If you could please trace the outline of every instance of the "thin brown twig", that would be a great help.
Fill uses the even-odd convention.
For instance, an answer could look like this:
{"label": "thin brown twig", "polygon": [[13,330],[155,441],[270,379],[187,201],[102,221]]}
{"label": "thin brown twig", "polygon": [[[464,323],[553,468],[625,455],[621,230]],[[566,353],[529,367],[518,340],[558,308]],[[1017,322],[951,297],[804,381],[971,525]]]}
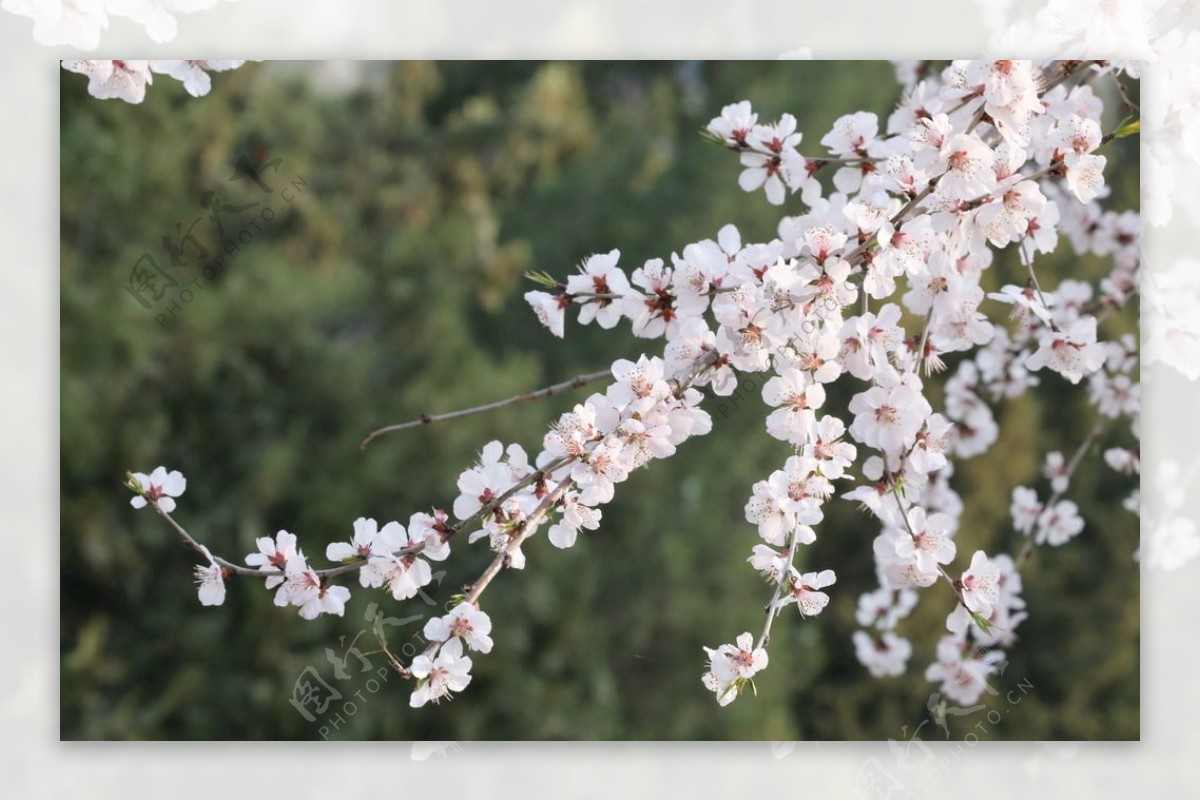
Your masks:
{"label": "thin brown twig", "polygon": [[381,654],[385,657],[401,677],[407,678],[411,678],[411,671],[402,664],[398,657],[385,645],[380,640],[380,648],[372,651],[363,652],[361,656],[366,657]]}
{"label": "thin brown twig", "polygon": [[506,399],[469,408],[435,415],[423,414],[417,419],[402,423],[383,427],[372,432],[360,443],[360,449],[364,449],[375,439],[386,434],[500,409],[507,406],[540,399],[582,387],[592,382],[611,376],[610,369],[583,374],[567,381],[532,391],[516,395]]}
{"label": "thin brown twig", "polygon": [[1111,73],[1113,76],[1117,91],[1127,111],[1133,114],[1140,114],[1140,108],[1129,96],[1124,85],[1115,73]]}

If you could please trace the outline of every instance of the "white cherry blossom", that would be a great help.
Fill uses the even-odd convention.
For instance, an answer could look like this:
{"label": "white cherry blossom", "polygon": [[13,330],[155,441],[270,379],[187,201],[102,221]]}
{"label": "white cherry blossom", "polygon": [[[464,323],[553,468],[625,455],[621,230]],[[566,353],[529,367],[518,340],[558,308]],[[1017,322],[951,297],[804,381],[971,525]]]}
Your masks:
{"label": "white cherry blossom", "polygon": [[147,85],[153,82],[149,60],[122,60],[104,61],[66,60],[61,63],[66,70],[86,75],[89,79],[88,93],[99,99],[121,99],[127,102],[137,104],[144,100]]}
{"label": "white cherry blossom", "polygon": [[460,603],[444,616],[432,618],[427,622],[424,631],[425,638],[431,641],[446,642],[456,639],[460,640],[471,650],[486,654],[492,650],[493,642],[489,635],[492,627],[490,617],[476,606],[468,603]]}
{"label": "white cherry blossom", "polygon": [[462,641],[456,638],[448,641],[439,648],[436,657],[432,658],[423,653],[414,658],[410,671],[414,677],[418,679],[418,686],[410,696],[410,707],[419,708],[431,701],[435,703],[465,689],[471,681],[470,671],[472,666],[472,661],[470,657],[463,656]]}
{"label": "white cherry blossom", "polygon": [[1038,544],[1045,543],[1054,546],[1060,546],[1079,534],[1084,529],[1084,520],[1079,516],[1078,506],[1072,500],[1061,500],[1056,504],[1044,510],[1037,520],[1035,535],[1035,540]]}
{"label": "white cherry blossom", "polygon": [[194,60],[160,60],[148,62],[152,72],[166,74],[180,81],[188,93],[194,97],[200,97],[208,94],[211,89],[211,78],[208,71],[225,71],[235,69],[244,65],[245,61],[233,60],[198,61]]}
{"label": "white cherry blossom", "polygon": [[[247,565],[260,570],[277,570],[280,574],[268,576],[265,583],[267,589],[272,589],[284,583],[284,574],[290,562],[297,560],[304,561],[303,555],[298,549],[296,535],[280,529],[274,537],[261,537],[256,540],[257,552],[247,555],[244,560]],[[286,592],[276,598],[286,597]]]}
{"label": "white cherry blossom", "polygon": [[738,636],[735,644],[728,644],[713,648],[704,647],[709,657],[709,669],[702,678],[705,686],[716,695],[718,703],[722,706],[728,705],[735,699],[746,682],[767,666],[769,659],[766,649],[754,647],[753,635],[747,632]]}
{"label": "white cherry blossom", "polygon": [[564,294],[554,295],[544,291],[536,290],[526,292],[524,296],[542,324],[548,328],[553,335],[560,338],[564,337],[565,317],[565,309],[570,303],[570,297]]}
{"label": "white cherry blossom", "polygon": [[830,596],[820,590],[835,583],[836,577],[834,571],[828,569],[817,572],[801,573],[792,568],[790,584],[792,589],[780,600],[783,605],[795,603],[801,614],[807,617],[819,614],[829,604]]}
{"label": "white cherry blossom", "polygon": [[873,677],[880,678],[904,675],[908,661],[912,654],[912,646],[909,641],[890,632],[880,632],[873,636],[864,631],[856,631],[852,637],[857,658],[868,670]]}
{"label": "white cherry blossom", "polygon": [[89,51],[97,48],[102,30],[107,29],[108,21],[104,0],[56,0],[50,3],[43,0],[3,0],[0,6],[3,10],[34,19],[33,37],[40,44],[51,46],[67,45],[75,49]]}
{"label": "white cherry blossom", "polygon": [[186,491],[186,478],[177,470],[168,471],[165,467],[159,466],[148,475],[141,473],[132,473],[132,479],[139,493],[130,499],[131,506],[137,510],[152,504],[164,512],[170,513],[176,509],[175,499]]}
{"label": "white cherry blossom", "polygon": [[713,119],[707,127],[712,134],[721,139],[729,146],[736,149],[743,149],[749,146],[748,139],[757,122],[757,116],[753,111],[749,101],[743,101],[727,105],[721,110],[721,116]]}
{"label": "white cherry blossom", "polygon": [[197,566],[194,571],[198,588],[198,596],[201,604],[205,606],[215,606],[222,605],[226,596],[223,568],[215,562],[211,562],[206,566]]}
{"label": "white cherry blossom", "polygon": [[404,526],[392,520],[379,530],[378,539],[382,555],[372,557],[369,564],[370,574],[364,568],[364,575],[377,576],[378,583],[371,586],[387,585],[396,600],[404,600],[415,596],[421,589],[432,581],[432,571],[427,561],[416,553],[396,553],[410,550],[423,543],[421,539],[411,536]]}
{"label": "white cherry blossom", "polygon": [[1025,361],[1025,366],[1032,370],[1038,370],[1046,367],[1059,373],[1073,383],[1078,383],[1083,376],[1095,372],[1104,364],[1106,358],[1105,347],[1096,340],[1096,320],[1092,317],[1081,317],[1063,329],[1047,329],[1041,334],[1038,348]]}
{"label": "white cherry blossom", "polygon": [[566,293],[573,296],[581,296],[579,320],[582,325],[594,321],[603,329],[613,329],[622,317],[620,299],[631,292],[629,282],[625,274],[617,265],[620,251],[614,250],[609,253],[593,255],[585,261],[579,274],[570,276],[566,283]]}

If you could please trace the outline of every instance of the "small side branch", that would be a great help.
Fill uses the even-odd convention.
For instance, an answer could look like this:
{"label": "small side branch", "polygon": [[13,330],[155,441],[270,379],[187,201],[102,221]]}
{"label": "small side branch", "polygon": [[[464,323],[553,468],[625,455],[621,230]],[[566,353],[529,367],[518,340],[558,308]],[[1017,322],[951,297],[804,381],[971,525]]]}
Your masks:
{"label": "small side branch", "polygon": [[[1061,491],[1053,493],[1043,508],[1043,511],[1050,509],[1059,501],[1069,488],[1069,483],[1086,453],[1104,432],[1107,426],[1107,421],[1101,420],[1096,424],[1068,462],[1064,474],[1068,484]],[[1015,560],[1015,565],[1019,568],[1028,558],[1032,553],[1038,531],[1038,526],[1036,522],[1034,529],[1028,534],[1024,543]]]}
{"label": "small side branch", "polygon": [[[1037,278],[1033,263],[1033,257],[1031,252],[1027,252],[1025,246],[1025,242],[1018,244],[1018,251],[1021,261],[1027,268],[1030,282],[1037,294],[1038,298],[1048,315],[1050,314],[1050,306],[1048,300],[1043,291]],[[1048,322],[1049,327],[1054,331],[1058,331],[1059,328],[1052,318]],[[1032,252],[1032,245],[1030,249]]]}
{"label": "small side branch", "polygon": [[540,399],[582,387],[592,382],[611,376],[611,371],[603,370],[584,374],[564,382],[490,403],[470,408],[435,415],[423,414],[417,419],[402,423],[384,427],[371,432],[360,444],[360,449],[364,449],[375,439],[386,434],[492,411],[512,405]]}
{"label": "small side branch", "polygon": [[229,570],[238,575],[249,576],[264,576],[281,575],[283,571],[271,570],[260,570],[237,565],[213,554],[205,546],[200,543],[167,512],[160,508],[157,504],[151,503],[150,506],[179,534],[186,545],[225,569]]}

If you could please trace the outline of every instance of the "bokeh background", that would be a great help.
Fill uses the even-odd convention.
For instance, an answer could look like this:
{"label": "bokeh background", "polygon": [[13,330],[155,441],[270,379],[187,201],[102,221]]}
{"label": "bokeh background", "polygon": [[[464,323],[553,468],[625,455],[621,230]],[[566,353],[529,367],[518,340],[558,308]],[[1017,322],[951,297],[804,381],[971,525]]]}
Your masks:
{"label": "bokeh background", "polygon": [[[88,98],[82,75],[61,79],[61,736],[65,739],[320,739],[424,739],[906,739],[924,719],[931,686],[922,678],[949,603],[933,588],[901,630],[915,642],[908,676],[876,681],[855,661],[851,639],[857,595],[875,586],[870,546],[878,525],[848,502],[833,503],[807,561],[839,572],[832,603],[818,621],[785,615],[773,633],[770,664],[753,695],[720,710],[700,682],[703,650],[758,626],[768,590],[744,561],[758,537],[741,512],[752,483],[780,466],[788,450],[763,431],[764,406],[755,398],[714,414],[714,432],[633,477],[604,511],[604,526],[564,552],[539,537],[528,546],[529,569],[503,574],[487,594],[497,649],[477,659],[472,687],[454,702],[411,711],[406,686],[394,680],[371,692],[352,658],[347,681],[335,680],[325,649],[342,655],[372,601],[399,620],[431,609],[358,589],[345,617],[308,622],[277,608],[258,581],[232,581],[224,607],[201,609],[189,579],[194,557],[155,516],[130,509],[123,473],[164,464],[189,476],[177,518],[218,553],[240,560],[256,538],[286,527],[315,558],[360,515],[389,520],[453,501],[455,477],[491,438],[536,449],[548,421],[589,391],[384,438],[362,452],[361,437],[381,425],[488,401],[569,378],[657,347],[628,333],[569,325],[565,341],[553,340],[521,300],[528,269],[564,276],[586,255],[618,247],[627,266],[677,250],[733,221],[748,242],[772,238],[780,211],[736,188],[737,161],[697,133],[728,102],[750,98],[762,119],[795,113],[810,153],[838,115],[866,108],[885,118],[900,92],[884,62],[596,63],[255,64],[214,77],[212,93],[197,100],[163,77],[140,106]],[[1088,528],[1065,548],[1038,549],[1023,573],[1031,613],[997,688],[1034,687],[990,732],[989,739],[1137,739],[1139,706],[1137,520],[1119,505],[1133,485],[1102,467],[1099,453],[1130,436],[1117,429],[1104,438],[1072,482]],[[1046,450],[1072,451],[1092,427],[1081,389],[1049,376],[1037,390],[1000,408],[1001,439],[988,455],[963,464],[954,481],[966,504],[958,551],[1014,551],[1020,544],[1008,520],[1009,492],[1016,483],[1043,487],[1039,463]],[[161,242],[203,215],[193,232],[212,251],[219,247],[203,201],[208,192],[233,205],[263,204],[222,220],[237,231],[267,204],[276,212],[210,281],[185,247],[186,264],[173,268]],[[309,722],[289,703],[296,680],[311,665],[358,707],[333,730],[329,714]],[[1110,209],[1137,208],[1137,144],[1122,139],[1109,147]],[[131,268],[147,252],[181,282],[147,310],[127,290]],[[1106,273],[1103,260],[1076,257],[1063,237],[1058,253],[1038,260],[1043,284]],[[488,562],[485,547],[458,547],[432,597],[442,604]],[[1105,320],[1104,336],[1136,331],[1136,308]],[[1019,274],[1013,254],[1003,254],[988,279],[997,286]],[[420,630],[416,622],[389,630],[393,646]],[[264,193],[244,167],[279,159],[256,176],[273,190]]]}

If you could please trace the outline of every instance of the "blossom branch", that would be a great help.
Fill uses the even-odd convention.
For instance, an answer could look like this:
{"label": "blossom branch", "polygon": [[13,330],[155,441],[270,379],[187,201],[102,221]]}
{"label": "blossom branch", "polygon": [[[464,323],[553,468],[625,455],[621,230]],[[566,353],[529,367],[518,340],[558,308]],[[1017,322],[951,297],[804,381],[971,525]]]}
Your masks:
{"label": "blossom branch", "polygon": [[[563,458],[553,462],[527,476],[483,506],[474,514],[454,525],[447,527],[443,535],[446,540],[484,519],[520,491],[533,484],[544,479],[555,471],[571,463],[573,459]],[[199,553],[233,574],[261,578],[282,577],[287,573],[282,569],[259,569],[242,566],[214,554],[194,537],[166,511],[157,504],[151,503],[156,512],[171,525],[189,546]],[[368,561],[367,557],[354,557],[334,567],[313,570],[314,575],[326,579],[354,572]],[[426,548],[426,543],[422,542],[390,552],[392,557],[401,557],[418,554]]]}

